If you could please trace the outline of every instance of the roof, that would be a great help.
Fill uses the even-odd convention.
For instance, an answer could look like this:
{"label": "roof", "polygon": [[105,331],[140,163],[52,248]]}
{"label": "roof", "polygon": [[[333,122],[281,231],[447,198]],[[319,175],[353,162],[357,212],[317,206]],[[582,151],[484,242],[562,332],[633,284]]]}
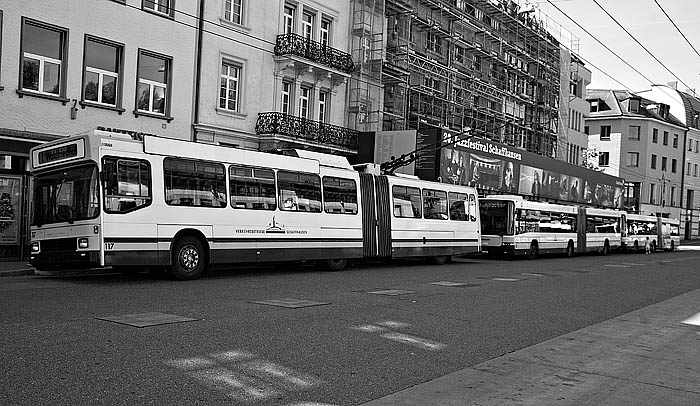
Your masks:
{"label": "roof", "polygon": [[[597,100],[602,101],[601,106],[608,108],[601,111],[590,113],[590,118],[614,117],[616,116],[631,117],[648,118],[666,122],[670,124],[685,127],[685,123],[669,113],[666,119],[659,114],[658,103],[652,100],[640,97],[625,90],[589,89],[586,94],[586,100],[589,102]],[[640,101],[640,107],[638,112],[629,111],[628,107],[629,105],[628,100],[637,97]],[[700,112],[700,100],[698,100],[698,108]]]}

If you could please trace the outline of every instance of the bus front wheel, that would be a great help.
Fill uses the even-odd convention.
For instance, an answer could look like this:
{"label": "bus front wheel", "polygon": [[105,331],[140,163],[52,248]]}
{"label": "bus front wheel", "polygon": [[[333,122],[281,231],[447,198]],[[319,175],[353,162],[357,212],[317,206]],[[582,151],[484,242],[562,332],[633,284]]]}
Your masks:
{"label": "bus front wheel", "polygon": [[607,240],[605,240],[602,251],[602,255],[605,256],[606,256],[609,254],[610,248],[609,241]]}
{"label": "bus front wheel", "polygon": [[197,238],[190,236],[185,236],[177,240],[174,245],[171,270],[174,278],[180,280],[191,280],[200,277],[206,266],[206,253],[202,242]]}

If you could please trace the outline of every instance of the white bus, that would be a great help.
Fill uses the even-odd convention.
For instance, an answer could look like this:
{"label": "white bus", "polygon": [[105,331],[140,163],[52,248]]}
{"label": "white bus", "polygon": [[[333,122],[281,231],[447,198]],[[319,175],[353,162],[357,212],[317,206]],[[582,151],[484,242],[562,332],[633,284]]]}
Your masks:
{"label": "white bus", "polygon": [[301,151],[294,156],[264,153],[145,135],[140,139],[128,135],[95,130],[87,134],[55,141],[31,149],[31,167],[35,180],[31,231],[32,245],[31,262],[38,270],[60,270],[82,268],[111,267],[125,271],[134,267],[166,267],[176,279],[195,279],[210,265],[249,262],[315,260],[335,271],[344,268],[349,260],[366,258],[427,257],[438,263],[446,262],[451,256],[480,251],[478,204],[475,188],[389,176],[360,173],[352,168],[344,157]]}
{"label": "white bus", "polygon": [[648,237],[651,250],[652,253],[658,249],[674,251],[680,244],[680,234],[679,232],[680,224],[679,220],[654,216],[628,213],[626,216],[626,237],[623,238],[622,245],[625,250],[636,252],[643,251]]}
{"label": "white bus", "polygon": [[482,230],[482,248],[490,255],[509,255],[525,254],[532,259],[537,258],[540,254],[553,253],[564,253],[572,257],[575,253],[598,252],[606,255],[612,250],[620,247],[624,212],[613,210],[531,201],[525,200],[522,196],[502,195],[492,195],[480,199],[480,210]]}

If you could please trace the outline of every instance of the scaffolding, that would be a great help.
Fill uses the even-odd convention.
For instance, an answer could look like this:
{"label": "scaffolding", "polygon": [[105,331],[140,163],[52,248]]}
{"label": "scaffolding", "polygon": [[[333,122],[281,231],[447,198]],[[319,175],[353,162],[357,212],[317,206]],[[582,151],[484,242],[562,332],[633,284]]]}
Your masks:
{"label": "scaffolding", "polygon": [[[578,42],[553,21],[536,10],[527,10],[513,0],[355,0],[353,24],[354,59],[359,68],[353,77],[350,106],[358,129],[371,130],[419,129],[426,126],[449,129],[459,132],[471,128],[473,133],[486,138],[548,156],[556,156],[558,140],[560,81],[560,45],[577,51]],[[367,112],[362,123],[359,118],[362,111]]]}

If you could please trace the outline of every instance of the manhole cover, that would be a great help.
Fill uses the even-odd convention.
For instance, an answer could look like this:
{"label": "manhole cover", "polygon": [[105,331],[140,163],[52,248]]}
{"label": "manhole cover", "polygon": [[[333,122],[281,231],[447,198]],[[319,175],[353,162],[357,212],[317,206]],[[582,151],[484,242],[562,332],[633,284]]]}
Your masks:
{"label": "manhole cover", "polygon": [[261,301],[253,301],[249,303],[267,305],[280,307],[291,308],[301,308],[306,307],[326,305],[331,304],[327,302],[319,302],[308,300],[288,298],[281,299],[277,299]]}
{"label": "manhole cover", "polygon": [[104,317],[98,317],[95,319],[106,321],[133,326],[141,328],[159,325],[193,321],[197,321],[198,319],[189,318],[180,316],[167,314],[156,312],[151,312],[147,313],[144,313]]}

